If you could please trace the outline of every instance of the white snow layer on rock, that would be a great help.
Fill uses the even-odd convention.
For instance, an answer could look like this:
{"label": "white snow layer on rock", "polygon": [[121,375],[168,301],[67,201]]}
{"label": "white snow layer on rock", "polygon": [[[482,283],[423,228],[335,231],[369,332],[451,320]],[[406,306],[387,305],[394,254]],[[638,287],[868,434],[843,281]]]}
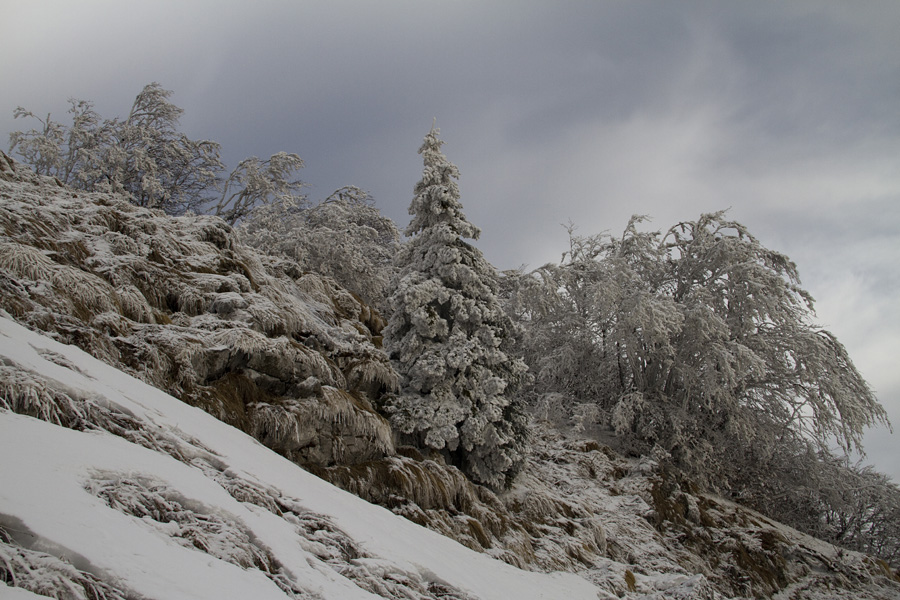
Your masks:
{"label": "white snow layer on rock", "polygon": [[[56,395],[137,421],[143,430],[164,440],[162,452],[98,429],[79,431],[0,409],[0,528],[11,543],[0,545],[0,557],[18,555],[0,562],[0,571],[18,562],[60,560],[109,587],[108,597],[177,598],[462,598],[594,598],[605,595],[584,579],[570,574],[544,574],[522,571],[467,548],[323,482],[236,429],[73,348],[35,333],[0,317],[0,364],[28,373]],[[6,585],[0,588],[2,598],[33,598],[34,594]]]}

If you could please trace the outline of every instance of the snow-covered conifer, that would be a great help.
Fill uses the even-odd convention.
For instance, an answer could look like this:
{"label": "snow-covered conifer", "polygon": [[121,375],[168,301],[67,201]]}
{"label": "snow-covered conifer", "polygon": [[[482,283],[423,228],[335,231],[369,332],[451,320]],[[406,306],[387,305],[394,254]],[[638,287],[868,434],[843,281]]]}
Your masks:
{"label": "snow-covered conifer", "polygon": [[463,214],[457,182],[459,171],[442,153],[438,130],[432,127],[418,153],[423,154],[424,169],[409,210],[412,219],[405,233],[412,238],[397,256],[398,285],[389,300],[391,311],[384,342],[403,377],[402,389],[391,406],[393,424],[417,444],[440,451],[477,482],[501,488],[522,463],[526,432],[526,421],[514,391],[527,372],[524,362],[509,355],[507,345],[517,331],[502,309],[498,296],[498,275],[494,267],[464,238],[477,239],[480,232]]}

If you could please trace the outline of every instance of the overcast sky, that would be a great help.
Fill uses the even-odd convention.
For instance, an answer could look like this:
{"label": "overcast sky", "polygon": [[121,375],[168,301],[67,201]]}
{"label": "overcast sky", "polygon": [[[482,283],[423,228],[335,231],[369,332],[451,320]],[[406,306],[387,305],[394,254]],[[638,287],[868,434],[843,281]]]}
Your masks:
{"label": "overcast sky", "polygon": [[[318,200],[345,184],[369,189],[382,211],[404,228],[413,186],[422,173],[417,150],[436,117],[448,158],[460,168],[462,199],[468,218],[483,230],[478,246],[499,269],[557,261],[567,245],[563,223],[574,222],[582,234],[622,231],[631,213],[648,214],[658,229],[725,207],[769,247],[786,253],[797,262],[804,285],[816,297],[819,319],[842,340],[900,429],[900,1],[853,2],[473,1],[175,1],[169,2],[0,0],[0,137],[33,124],[11,119],[16,105],[64,119],[68,97],[92,100],[103,117],[124,116],[143,85],[155,81],[175,92],[171,100],[185,110],[181,128],[191,137],[219,141],[227,163],[284,150],[302,155],[310,199]],[[866,436],[869,459],[900,482],[900,436],[881,428]]]}

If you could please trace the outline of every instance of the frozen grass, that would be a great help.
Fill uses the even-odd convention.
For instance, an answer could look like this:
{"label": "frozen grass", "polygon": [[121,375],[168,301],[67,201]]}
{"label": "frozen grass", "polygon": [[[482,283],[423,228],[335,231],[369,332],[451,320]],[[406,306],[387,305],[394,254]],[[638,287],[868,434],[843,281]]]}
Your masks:
{"label": "frozen grass", "polygon": [[[261,397],[276,398],[291,406],[296,419],[328,431],[328,439],[312,440],[317,447],[298,459],[329,463],[369,459],[373,452],[391,453],[393,445],[389,431],[370,405],[384,390],[396,387],[398,377],[384,353],[376,346],[382,323],[376,312],[334,282],[240,244],[230,227],[216,218],[192,215],[176,218],[134,206],[119,196],[73,192],[18,165],[7,170],[0,184],[0,307],[31,327],[42,330],[248,431],[261,428],[250,424],[248,403]],[[246,393],[239,396],[219,383],[234,376],[244,379]],[[321,386],[329,386],[361,399],[357,402],[338,401]],[[301,384],[312,377],[321,383],[312,394]],[[372,451],[364,451],[356,440],[373,441]],[[44,409],[58,410],[43,402]]]}
{"label": "frozen grass", "polygon": [[[21,588],[43,597],[56,598],[62,600],[128,600],[128,596],[123,591],[118,590],[89,573],[77,569],[73,565],[50,554],[26,549],[16,543],[8,531],[0,527],[0,581],[10,588]],[[4,590],[9,588],[0,588],[0,596],[6,597]]]}

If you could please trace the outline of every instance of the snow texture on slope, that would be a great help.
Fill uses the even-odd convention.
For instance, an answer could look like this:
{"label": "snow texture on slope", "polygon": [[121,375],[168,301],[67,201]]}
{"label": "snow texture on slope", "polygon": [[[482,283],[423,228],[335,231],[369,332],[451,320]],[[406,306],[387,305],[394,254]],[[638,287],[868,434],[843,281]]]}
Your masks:
{"label": "snow texture on slope", "polygon": [[[597,588],[575,575],[524,572],[478,553],[324,483],[237,430],[77,350],[33,333],[6,319],[0,319],[0,355],[2,363],[30,376],[47,390],[50,401],[64,397],[87,412],[104,410],[138,422],[161,441],[155,450],[107,431],[70,428],[3,410],[0,414],[0,482],[0,523],[13,542],[3,547],[50,555],[99,580],[124,596],[213,598],[232,597],[277,598],[365,598],[374,596],[404,598],[597,598]],[[237,480],[247,495],[229,492],[222,479]],[[185,532],[193,526],[195,544]],[[254,494],[272,501],[252,501]]]}

